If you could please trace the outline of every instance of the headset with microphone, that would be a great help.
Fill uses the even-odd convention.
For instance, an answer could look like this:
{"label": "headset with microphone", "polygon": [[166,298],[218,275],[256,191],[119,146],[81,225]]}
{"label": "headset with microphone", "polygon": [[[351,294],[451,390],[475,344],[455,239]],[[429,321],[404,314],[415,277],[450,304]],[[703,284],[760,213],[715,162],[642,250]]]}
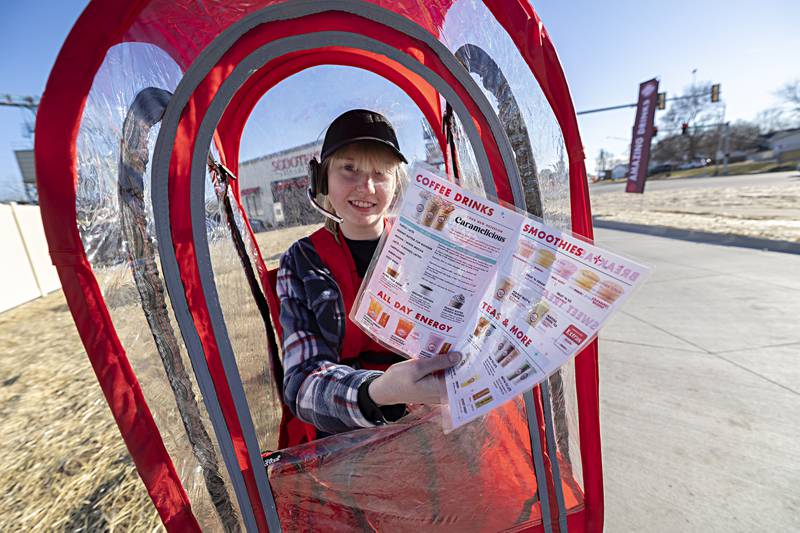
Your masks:
{"label": "headset with microphone", "polygon": [[309,177],[309,186],[307,190],[307,196],[313,207],[323,215],[333,220],[337,223],[341,223],[344,219],[320,205],[316,199],[318,194],[327,195],[328,191],[327,184],[327,180],[322,171],[322,165],[316,158],[312,158],[309,163],[308,171]]}

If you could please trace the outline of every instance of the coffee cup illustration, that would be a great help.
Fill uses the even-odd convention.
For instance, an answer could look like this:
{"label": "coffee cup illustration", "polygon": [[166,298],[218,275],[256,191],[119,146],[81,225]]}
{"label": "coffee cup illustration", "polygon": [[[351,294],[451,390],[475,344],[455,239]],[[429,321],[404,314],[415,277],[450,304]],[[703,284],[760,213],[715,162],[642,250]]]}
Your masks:
{"label": "coffee cup illustration", "polygon": [[378,301],[374,298],[370,298],[370,301],[367,313],[368,317],[377,322],[381,312],[382,307]]}
{"label": "coffee cup illustration", "polygon": [[512,348],[507,351],[504,355],[498,362],[502,367],[506,367],[510,363],[517,358],[520,352],[517,348]]}
{"label": "coffee cup illustration", "polygon": [[442,202],[436,215],[435,219],[432,224],[433,229],[440,231],[443,229],[455,208],[455,206],[449,203]]}
{"label": "coffee cup illustration", "polygon": [[528,372],[531,368],[530,364],[526,362],[511,374],[507,376],[508,381],[512,381],[517,378]]}
{"label": "coffee cup illustration", "polygon": [[483,397],[489,395],[490,391],[489,388],[485,388],[472,395],[473,400],[478,400]]}
{"label": "coffee cup illustration", "polygon": [[513,280],[507,277],[503,277],[500,281],[496,288],[495,297],[498,300],[503,301],[514,286]]}
{"label": "coffee cup illustration", "polygon": [[421,221],[423,225],[429,227],[433,224],[435,220],[441,205],[441,202],[438,196],[431,196],[426,203],[424,209],[422,213]]}
{"label": "coffee cup illustration", "polygon": [[465,296],[461,293],[452,296],[449,302],[449,306],[455,309],[461,309],[465,302]]}
{"label": "coffee cup illustration", "polygon": [[426,351],[432,354],[437,354],[445,338],[440,335],[433,333],[428,336],[425,347]]}
{"label": "coffee cup illustration", "polygon": [[502,354],[510,345],[510,341],[504,336],[498,343],[495,348],[494,353],[496,361]]}
{"label": "coffee cup illustration", "polygon": [[430,191],[421,191],[419,195],[419,200],[415,207],[414,217],[417,222],[421,222],[425,208],[427,203],[430,199],[432,195]]}
{"label": "coffee cup illustration", "polygon": [[475,382],[478,378],[478,376],[476,375],[471,377],[460,383],[460,388],[463,388],[468,386]]}
{"label": "coffee cup illustration", "polygon": [[494,357],[496,362],[501,363],[505,359],[511,355],[516,349],[511,343],[506,341],[505,343],[501,343],[495,351]]}
{"label": "coffee cup illustration", "polygon": [[414,326],[412,322],[404,319],[400,319],[396,327],[394,332],[396,336],[402,339],[406,339],[411,332]]}
{"label": "coffee cup illustration", "polygon": [[473,332],[473,337],[479,337],[489,324],[489,320],[483,317],[480,317],[476,326]]}
{"label": "coffee cup illustration", "polygon": [[386,275],[387,275],[393,279],[397,279],[400,274],[400,266],[398,262],[390,258],[387,263],[385,271]]}
{"label": "coffee cup illustration", "polygon": [[491,402],[492,400],[492,396],[485,396],[480,400],[475,403],[475,408],[479,408]]}
{"label": "coffee cup illustration", "polygon": [[544,301],[540,301],[535,305],[531,308],[526,316],[527,323],[534,327],[541,321],[548,312],[550,308],[548,304]]}

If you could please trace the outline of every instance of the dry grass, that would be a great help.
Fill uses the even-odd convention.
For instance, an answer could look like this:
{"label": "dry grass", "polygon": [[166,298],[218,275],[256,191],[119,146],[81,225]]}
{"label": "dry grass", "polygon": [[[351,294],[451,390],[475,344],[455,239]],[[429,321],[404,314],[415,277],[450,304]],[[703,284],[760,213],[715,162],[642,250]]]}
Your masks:
{"label": "dry grass", "polygon": [[791,183],[779,185],[732,186],[724,187],[666,190],[652,190],[633,199],[623,191],[593,195],[592,200],[593,215],[603,219],[638,224],[662,226],[758,238],[800,242],[800,183]]}
{"label": "dry grass", "polygon": [[0,531],[152,531],[160,528],[160,521],[135,470],[106,403],[79,338],[61,290],[0,315],[0,417],[3,437],[0,443],[0,482],[4,493],[0,510]]}
{"label": "dry grass", "polygon": [[[60,290],[50,295],[0,314],[0,427],[3,437],[0,443],[0,483],[4,493],[0,507],[0,531],[146,531],[163,530],[158,516],[134,467],[109,410]],[[315,225],[257,234],[257,241],[270,268],[275,268],[280,254],[292,242],[316,229]],[[135,302],[116,302],[112,305],[127,304],[136,309]]]}

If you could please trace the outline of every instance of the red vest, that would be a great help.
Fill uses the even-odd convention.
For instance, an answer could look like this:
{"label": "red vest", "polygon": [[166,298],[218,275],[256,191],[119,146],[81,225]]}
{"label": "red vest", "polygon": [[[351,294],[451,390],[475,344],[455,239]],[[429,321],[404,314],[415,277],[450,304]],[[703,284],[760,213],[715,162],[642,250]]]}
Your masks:
{"label": "red vest", "polygon": [[[327,228],[321,228],[309,237],[313,246],[323,263],[327,267],[338,286],[343,299],[345,313],[349,315],[362,280],[358,274],[355,262],[349,249],[340,232],[339,243]],[[364,333],[348,316],[345,325],[345,335],[341,345],[342,363],[365,369],[385,371],[389,364],[375,361],[374,355],[379,354],[391,357],[392,353]],[[317,428],[296,418],[284,403],[279,435],[279,448],[283,449],[317,439]]]}
{"label": "red vest", "polygon": [[[413,411],[404,421],[364,431],[348,432],[311,443],[316,437],[316,429],[295,419],[285,406],[281,434],[293,447],[269,468],[269,476],[281,521],[298,531],[382,531],[403,533],[466,531],[540,531],[541,510],[532,463],[526,415],[520,398],[494,411],[484,418],[446,435],[442,431],[439,414],[426,406]],[[310,236],[313,245],[339,285],[347,312],[351,309],[361,281],[346,242],[337,243],[332,234],[323,228]],[[385,351],[348,319],[341,353],[362,355],[367,352]],[[559,455],[567,509],[575,509],[582,504],[582,490],[573,483],[569,464]],[[381,368],[357,357],[360,367]]]}

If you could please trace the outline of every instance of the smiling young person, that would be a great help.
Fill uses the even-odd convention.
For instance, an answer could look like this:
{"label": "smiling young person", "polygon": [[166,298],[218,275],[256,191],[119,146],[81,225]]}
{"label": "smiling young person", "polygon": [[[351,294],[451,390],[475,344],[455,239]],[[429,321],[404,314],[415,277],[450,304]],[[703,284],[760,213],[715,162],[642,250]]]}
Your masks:
{"label": "smiling young person", "polygon": [[[309,197],[313,205],[327,216],[325,227],[294,243],[281,258],[278,274],[277,291],[280,299],[284,376],[284,401],[299,419],[316,427],[318,436],[397,421],[405,412],[407,404],[440,404],[438,378],[433,374],[458,362],[460,353],[443,354],[429,359],[405,360],[372,340],[348,319],[354,300],[386,224],[386,214],[405,176],[402,164],[407,162],[400,149],[394,129],[385,117],[369,110],[351,110],[336,118],[327,129],[321,152],[321,162],[311,160]],[[298,436],[289,435],[289,446],[303,441]],[[323,195],[322,206],[316,199]]]}

